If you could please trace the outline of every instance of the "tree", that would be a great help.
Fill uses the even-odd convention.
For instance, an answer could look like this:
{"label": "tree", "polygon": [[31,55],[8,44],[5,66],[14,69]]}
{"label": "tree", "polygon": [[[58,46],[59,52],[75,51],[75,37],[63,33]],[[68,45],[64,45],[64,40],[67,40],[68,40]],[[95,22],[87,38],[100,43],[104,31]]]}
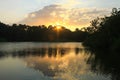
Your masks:
{"label": "tree", "polygon": [[[120,48],[120,40],[119,42],[120,38],[120,34],[119,36],[120,32],[120,10],[119,10],[115,8],[113,8],[111,16],[102,18],[100,22],[96,21],[93,21],[91,24],[94,32],[90,35],[84,43],[84,45],[94,48],[101,49],[108,49],[110,50],[111,49],[112,51],[114,46],[116,50],[117,49]],[[117,45],[115,44],[118,43]]]}

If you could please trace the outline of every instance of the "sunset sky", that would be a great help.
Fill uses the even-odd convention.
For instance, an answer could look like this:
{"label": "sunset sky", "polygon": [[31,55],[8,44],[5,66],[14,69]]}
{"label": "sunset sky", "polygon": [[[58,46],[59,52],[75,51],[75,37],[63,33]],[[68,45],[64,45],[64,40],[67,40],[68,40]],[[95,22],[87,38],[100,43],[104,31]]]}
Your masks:
{"label": "sunset sky", "polygon": [[48,25],[62,25],[72,30],[76,29],[74,28],[79,28],[89,26],[89,22],[95,18],[99,16],[101,17],[105,15],[109,15],[110,13],[112,8],[117,7],[115,8],[120,8],[120,0],[0,0],[0,21],[8,24],[17,23],[33,25],[43,25],[41,24]]}

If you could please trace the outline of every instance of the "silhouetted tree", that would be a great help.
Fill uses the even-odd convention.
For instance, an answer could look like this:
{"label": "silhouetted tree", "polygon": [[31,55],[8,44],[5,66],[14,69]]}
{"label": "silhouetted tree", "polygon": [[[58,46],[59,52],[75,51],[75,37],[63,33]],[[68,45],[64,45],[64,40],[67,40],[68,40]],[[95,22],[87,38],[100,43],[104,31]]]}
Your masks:
{"label": "silhouetted tree", "polygon": [[119,10],[115,8],[113,8],[112,13],[109,17],[105,17],[100,19],[102,21],[99,21],[99,22],[95,20],[96,21],[93,21],[91,25],[92,25],[92,28],[94,28],[91,35],[88,37],[84,43],[84,45],[94,48],[101,49],[107,49],[115,51],[118,51],[120,48],[120,10]]}

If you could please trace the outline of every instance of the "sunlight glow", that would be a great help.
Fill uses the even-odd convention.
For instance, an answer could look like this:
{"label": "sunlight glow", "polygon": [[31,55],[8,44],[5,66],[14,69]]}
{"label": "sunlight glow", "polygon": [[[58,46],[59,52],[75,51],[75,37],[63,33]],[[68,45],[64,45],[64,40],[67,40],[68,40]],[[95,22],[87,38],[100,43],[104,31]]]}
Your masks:
{"label": "sunlight glow", "polygon": [[56,26],[56,29],[59,30],[61,29],[61,26]]}
{"label": "sunlight glow", "polygon": [[55,26],[57,31],[61,30],[63,24],[59,23],[61,22],[56,22],[54,26]]}

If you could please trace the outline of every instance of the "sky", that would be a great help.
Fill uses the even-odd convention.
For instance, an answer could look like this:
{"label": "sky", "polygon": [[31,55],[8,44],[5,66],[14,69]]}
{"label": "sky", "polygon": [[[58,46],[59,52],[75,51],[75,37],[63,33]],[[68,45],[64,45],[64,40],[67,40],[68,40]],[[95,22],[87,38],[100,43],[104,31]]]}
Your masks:
{"label": "sky", "polygon": [[15,23],[20,24],[37,25],[61,25],[66,27],[72,30],[76,29],[74,28],[79,28],[86,27],[90,25],[90,21],[96,18],[97,17],[102,17],[105,15],[109,15],[113,7],[114,8],[120,8],[120,0],[0,0],[0,21],[4,23],[11,24]]}

